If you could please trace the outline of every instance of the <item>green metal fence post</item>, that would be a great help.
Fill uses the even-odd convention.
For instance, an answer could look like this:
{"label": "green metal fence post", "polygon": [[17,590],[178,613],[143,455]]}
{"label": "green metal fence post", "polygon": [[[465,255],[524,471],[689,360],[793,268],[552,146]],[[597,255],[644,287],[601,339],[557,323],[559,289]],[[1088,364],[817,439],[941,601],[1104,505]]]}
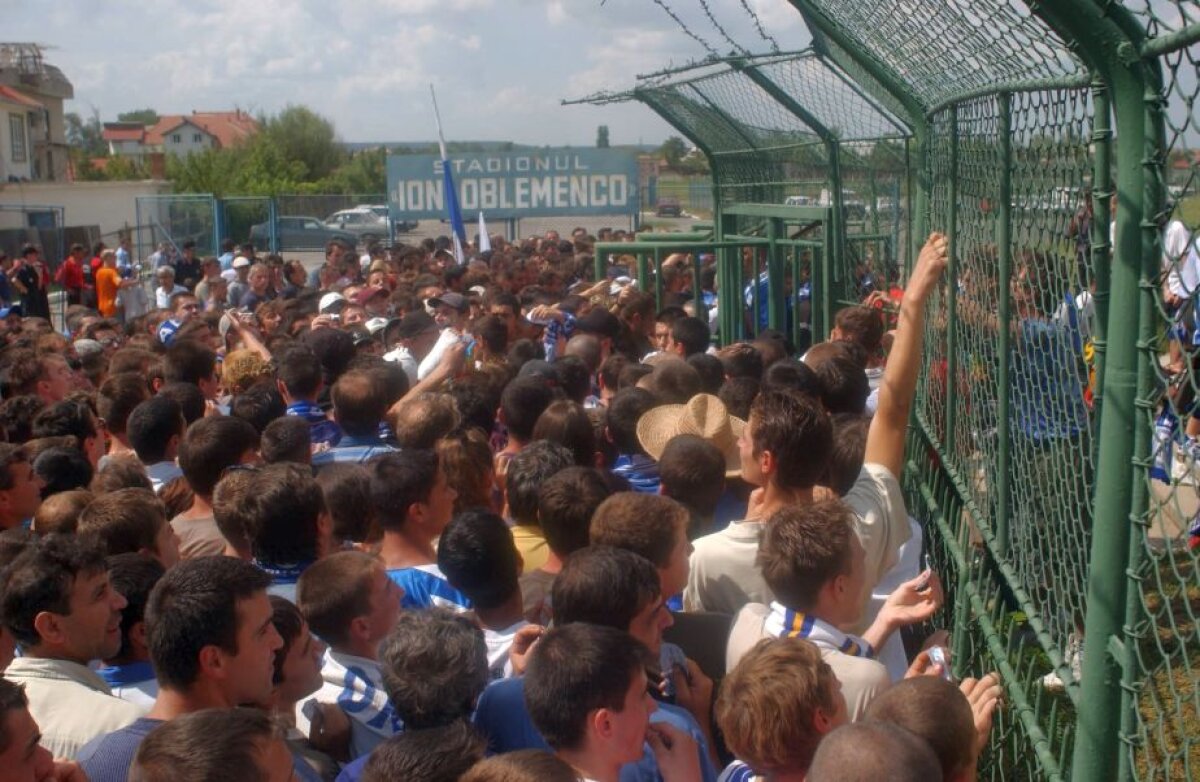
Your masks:
{"label": "green metal fence post", "polygon": [[953,454],[955,449],[957,412],[955,405],[958,374],[958,347],[957,286],[958,268],[957,250],[958,182],[959,132],[958,123],[958,105],[950,109],[950,158],[947,185],[948,190],[949,212],[946,228],[948,239],[948,265],[946,277],[948,281],[945,306],[947,317],[946,350],[947,369],[946,373],[945,414],[944,428],[947,447]]}
{"label": "green metal fence post", "polygon": [[1098,78],[1092,85],[1093,117],[1092,145],[1094,150],[1092,199],[1093,203],[1093,215],[1091,241],[1091,260],[1095,286],[1093,294],[1095,306],[1095,320],[1092,326],[1095,378],[1093,405],[1098,414],[1101,408],[1105,358],[1107,351],[1107,321],[1110,298],[1110,259],[1113,248],[1109,238],[1109,229],[1112,218],[1110,206],[1111,198],[1115,191],[1112,176],[1112,140],[1111,107],[1107,86]]}
{"label": "green metal fence post", "polygon": [[1108,340],[1104,368],[1104,402],[1102,410],[1087,595],[1080,704],[1073,758],[1074,780],[1107,779],[1120,764],[1125,777],[1130,772],[1119,741],[1121,723],[1137,717],[1125,713],[1137,708],[1133,694],[1120,686],[1124,676],[1119,662],[1132,652],[1122,648],[1128,584],[1125,574],[1130,563],[1131,519],[1145,508],[1145,479],[1131,479],[1131,466],[1149,451],[1150,430],[1137,408],[1138,397],[1148,398],[1154,378],[1153,355],[1156,304],[1149,290],[1158,271],[1156,224],[1148,219],[1162,200],[1161,166],[1165,135],[1158,107],[1161,100],[1161,68],[1156,60],[1138,58],[1146,32],[1120,4],[1101,5],[1090,0],[1046,0],[1032,10],[1065,39],[1074,42],[1081,57],[1109,87],[1115,116],[1118,208],[1108,310],[1110,324],[1139,323],[1138,339]]}
{"label": "green metal fence post", "polygon": [[[840,272],[844,281],[849,273],[847,266],[846,237],[843,185],[840,161],[840,143],[832,139],[827,145],[829,160],[829,186],[831,214],[831,243],[829,250],[831,256],[830,263],[836,274]],[[826,338],[833,321],[834,309],[830,298],[830,307],[824,312],[825,326],[822,339]],[[837,292],[842,296],[848,296],[849,292],[848,288]]]}
{"label": "green metal fence post", "polygon": [[1012,327],[1012,176],[1013,162],[1011,93],[1003,92],[997,96],[999,125],[998,131],[1001,161],[997,233],[999,310],[997,336],[998,407],[997,412],[998,443],[997,448],[997,509],[996,522],[997,556],[1006,560],[1009,551],[1010,533],[1012,456],[1011,451],[1012,438],[1010,408],[1011,401]]}
{"label": "green metal fence post", "polygon": [[777,243],[782,222],[777,218],[768,218],[766,223],[767,253],[766,264],[768,288],[768,324],[771,329],[786,331],[786,291],[782,273],[783,269],[779,255],[780,249]]}

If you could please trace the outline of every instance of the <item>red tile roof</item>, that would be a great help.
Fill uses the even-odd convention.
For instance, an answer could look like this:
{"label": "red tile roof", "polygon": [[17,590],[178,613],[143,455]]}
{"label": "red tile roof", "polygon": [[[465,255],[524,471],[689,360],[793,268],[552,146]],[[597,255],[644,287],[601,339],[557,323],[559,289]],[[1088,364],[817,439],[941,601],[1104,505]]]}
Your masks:
{"label": "red tile roof", "polygon": [[135,141],[142,142],[146,134],[146,127],[139,125],[132,125],[109,123],[104,126],[102,133],[102,137],[104,141],[112,141],[116,142],[125,141]]}
{"label": "red tile roof", "polygon": [[11,87],[0,84],[0,100],[36,109],[45,109],[44,105],[34,99]]}
{"label": "red tile roof", "polygon": [[194,112],[190,115],[171,115],[161,116],[157,124],[147,129],[144,143],[148,145],[162,145],[165,137],[186,123],[197,127],[215,138],[219,147],[228,147],[258,132],[258,122],[248,114],[240,111],[230,112]]}

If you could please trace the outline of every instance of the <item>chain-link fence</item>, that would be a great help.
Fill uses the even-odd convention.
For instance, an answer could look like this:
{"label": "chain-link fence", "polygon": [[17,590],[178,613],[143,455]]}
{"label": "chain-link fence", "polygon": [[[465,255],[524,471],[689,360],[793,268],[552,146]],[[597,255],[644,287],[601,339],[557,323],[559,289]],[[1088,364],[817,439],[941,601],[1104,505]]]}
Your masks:
{"label": "chain-link fence", "polygon": [[719,282],[724,340],[756,331],[764,298],[776,327],[791,305],[790,264],[802,257],[812,275],[812,324],[826,324],[841,301],[859,299],[874,277],[903,266],[930,229],[951,236],[951,267],[927,319],[925,374],[915,409],[905,481],[909,510],[925,524],[927,546],[949,590],[941,622],[953,628],[954,669],[960,676],[998,670],[1007,699],[981,762],[981,776],[996,779],[1187,779],[1200,777],[1200,571],[1200,412],[1200,108],[1200,5],[1182,0],[791,0],[814,36],[811,51],[722,58],[642,78],[630,92],[595,96],[592,101],[640,100],[703,150],[712,166]]}

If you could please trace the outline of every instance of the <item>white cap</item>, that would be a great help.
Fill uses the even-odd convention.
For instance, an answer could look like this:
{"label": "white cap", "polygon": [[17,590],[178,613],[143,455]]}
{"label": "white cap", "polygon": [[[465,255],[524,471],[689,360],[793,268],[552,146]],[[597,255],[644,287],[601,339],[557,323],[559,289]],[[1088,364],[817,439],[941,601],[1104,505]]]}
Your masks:
{"label": "white cap", "polygon": [[332,292],[324,295],[319,302],[319,310],[323,313],[331,307],[339,303],[345,303],[346,299],[341,293]]}
{"label": "white cap", "polygon": [[236,272],[231,269],[221,272],[220,276],[227,282],[233,282],[237,280],[237,276]]}
{"label": "white cap", "polygon": [[246,267],[251,265],[250,260],[243,256],[239,255],[233,259],[232,264],[233,269]]}
{"label": "white cap", "polygon": [[388,326],[389,319],[381,317],[368,319],[365,323],[365,325],[370,334],[375,335]]}
{"label": "white cap", "polygon": [[469,292],[472,292],[482,296],[486,295],[486,288],[481,285],[477,285],[469,288]]}
{"label": "white cap", "polygon": [[633,279],[627,276],[617,276],[612,282],[610,286],[610,295],[615,295],[621,292],[626,287],[632,285],[636,286],[636,280]]}

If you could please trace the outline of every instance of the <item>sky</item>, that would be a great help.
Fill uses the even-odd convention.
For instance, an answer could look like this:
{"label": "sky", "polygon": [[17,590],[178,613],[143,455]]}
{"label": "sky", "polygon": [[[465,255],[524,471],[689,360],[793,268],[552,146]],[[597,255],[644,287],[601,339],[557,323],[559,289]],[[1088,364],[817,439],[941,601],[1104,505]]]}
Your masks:
{"label": "sky", "polygon": [[[560,106],[561,99],[632,87],[636,75],[703,58],[706,48],[688,36],[655,0],[346,0],[337,4],[322,0],[0,0],[4,40],[44,44],[46,60],[59,67],[74,85],[75,98],[66,109],[112,122],[120,112],[150,107],[162,114],[239,109],[270,114],[290,105],[305,105],[332,120],[342,141],[426,141],[436,138],[428,85],[435,84],[447,140],[502,140],[541,145],[594,145],[597,125],[608,124],[611,144],[658,143],[673,133],[669,126],[639,102],[604,106]],[[799,15],[787,0],[706,0],[719,25],[740,46],[756,53],[770,51],[744,7],[752,9],[783,50],[802,49],[811,39]],[[734,49],[706,16],[702,0],[661,0],[692,30],[722,54]]]}

